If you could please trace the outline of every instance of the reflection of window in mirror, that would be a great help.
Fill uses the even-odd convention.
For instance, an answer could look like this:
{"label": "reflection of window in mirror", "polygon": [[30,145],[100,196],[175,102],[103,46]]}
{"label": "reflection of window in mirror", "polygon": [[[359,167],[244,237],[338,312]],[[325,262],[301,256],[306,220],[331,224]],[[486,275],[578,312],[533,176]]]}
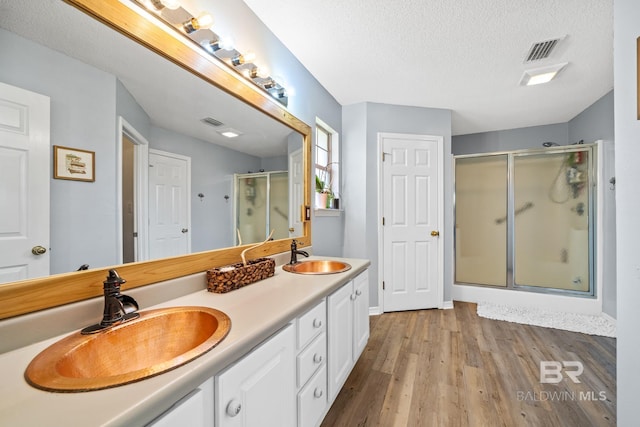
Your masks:
{"label": "reflection of window in mirror", "polygon": [[316,181],[315,185],[316,193],[316,202],[315,206],[316,210],[321,209],[328,209],[338,211],[340,207],[340,182],[339,175],[340,171],[339,152],[339,141],[338,134],[321,120],[316,119],[315,170]]}

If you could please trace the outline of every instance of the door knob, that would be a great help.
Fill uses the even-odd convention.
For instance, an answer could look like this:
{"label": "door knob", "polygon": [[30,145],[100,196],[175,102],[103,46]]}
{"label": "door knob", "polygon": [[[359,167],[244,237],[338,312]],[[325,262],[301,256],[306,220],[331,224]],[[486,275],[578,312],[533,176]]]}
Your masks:
{"label": "door knob", "polygon": [[435,231],[435,230],[431,232],[431,236],[435,237],[439,236],[439,231]]}
{"label": "door knob", "polygon": [[47,249],[44,247],[38,245],[33,247],[31,252],[35,255],[42,255],[47,252]]}
{"label": "door knob", "polygon": [[186,228],[184,228],[180,231],[183,233],[187,233],[188,231],[188,229]]}
{"label": "door knob", "polygon": [[233,417],[237,416],[240,412],[242,407],[241,403],[237,400],[236,399],[232,399],[228,404],[226,408],[226,412],[228,416]]}

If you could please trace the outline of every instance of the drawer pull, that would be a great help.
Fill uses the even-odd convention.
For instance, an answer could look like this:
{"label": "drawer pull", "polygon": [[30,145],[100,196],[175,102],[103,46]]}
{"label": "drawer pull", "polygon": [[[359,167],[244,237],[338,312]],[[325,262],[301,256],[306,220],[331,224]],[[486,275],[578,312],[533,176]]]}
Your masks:
{"label": "drawer pull", "polygon": [[322,325],[322,320],[316,318],[313,322],[313,327],[316,328],[320,328]]}
{"label": "drawer pull", "polygon": [[319,364],[323,361],[323,356],[319,354],[315,353],[317,354],[314,354],[313,361],[314,363]]}
{"label": "drawer pull", "polygon": [[240,402],[235,399],[232,399],[227,406],[226,411],[227,415],[231,417],[233,417],[237,416],[240,412],[242,407]]}
{"label": "drawer pull", "polygon": [[351,293],[350,298],[352,301],[356,299],[358,297],[354,294],[352,294]]}
{"label": "drawer pull", "polygon": [[314,396],[315,398],[319,398],[322,397],[323,393],[322,389],[318,388],[317,387],[314,391]]}
{"label": "drawer pull", "polygon": [[356,295],[359,296],[363,293],[362,292],[361,290],[356,290]]}

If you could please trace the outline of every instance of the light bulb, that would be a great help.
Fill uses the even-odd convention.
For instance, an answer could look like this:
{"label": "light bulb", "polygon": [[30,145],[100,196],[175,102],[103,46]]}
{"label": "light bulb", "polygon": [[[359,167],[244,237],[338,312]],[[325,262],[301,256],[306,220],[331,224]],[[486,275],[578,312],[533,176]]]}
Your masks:
{"label": "light bulb", "polygon": [[198,29],[208,29],[212,26],[214,21],[212,15],[208,13],[205,12],[198,16],[197,20],[200,28]]}
{"label": "light bulb", "polygon": [[235,42],[233,38],[230,36],[226,35],[222,35],[221,37],[220,35],[220,41],[219,43],[221,48],[225,49],[230,51],[234,49]]}
{"label": "light bulb", "polygon": [[201,13],[197,18],[193,18],[183,23],[183,27],[186,33],[189,34],[201,29],[206,29],[210,28],[213,24],[213,18],[210,14],[206,13]]}
{"label": "light bulb", "polygon": [[244,54],[239,54],[234,57],[231,61],[232,65],[236,66],[247,63],[250,63],[255,59],[256,55],[252,52],[248,52]]}
{"label": "light bulb", "polygon": [[255,77],[265,78],[269,77],[270,73],[270,72],[269,68],[263,65],[257,65],[255,72]]}

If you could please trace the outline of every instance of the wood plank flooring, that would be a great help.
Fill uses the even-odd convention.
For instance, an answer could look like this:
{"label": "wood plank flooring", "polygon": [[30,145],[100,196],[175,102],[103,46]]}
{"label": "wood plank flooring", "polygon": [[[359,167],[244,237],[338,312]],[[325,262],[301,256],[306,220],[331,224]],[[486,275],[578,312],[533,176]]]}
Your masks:
{"label": "wood plank flooring", "polygon": [[[430,310],[388,313],[370,318],[371,336],[367,346],[322,424],[326,427],[341,426],[506,426],[564,426],[616,426],[616,339],[486,319],[476,316],[476,304],[455,302],[453,310]],[[581,383],[575,383],[566,375],[566,371],[577,371],[575,367],[567,367],[559,383],[540,383],[540,361],[580,361],[585,369],[577,378]]]}

